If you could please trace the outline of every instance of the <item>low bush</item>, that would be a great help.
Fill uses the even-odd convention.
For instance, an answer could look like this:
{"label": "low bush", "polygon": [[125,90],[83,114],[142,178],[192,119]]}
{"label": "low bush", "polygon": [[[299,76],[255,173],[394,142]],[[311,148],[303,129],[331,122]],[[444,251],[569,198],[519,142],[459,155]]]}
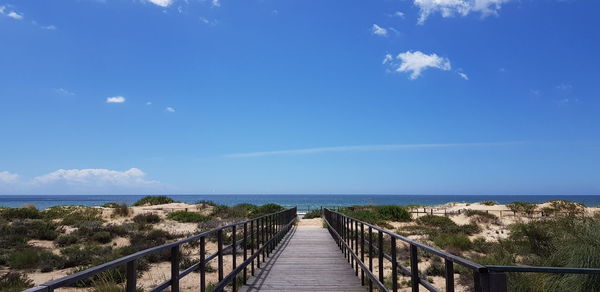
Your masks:
{"label": "low bush", "polygon": [[249,217],[252,218],[260,217],[266,215],[282,211],[285,209],[281,206],[277,204],[271,203],[270,204],[266,204],[259,206],[254,209],[249,213]]}
{"label": "low bush", "polygon": [[133,221],[136,223],[141,224],[152,224],[159,223],[161,220],[160,216],[156,215],[158,214],[146,213],[142,213],[144,214],[140,214],[133,217]]}
{"label": "low bush", "polygon": [[303,217],[303,219],[309,219],[318,218],[322,217],[323,213],[322,210],[318,209],[317,209],[307,212]]}
{"label": "low bush", "polygon": [[42,215],[40,211],[35,208],[6,208],[0,210],[0,217],[1,217],[7,220],[20,219],[38,219],[42,218]]}
{"label": "low bush", "polygon": [[500,224],[500,220],[499,219],[496,215],[486,212],[487,211],[475,210],[468,209],[463,213],[468,217],[472,217],[471,220],[472,223],[480,223],[495,224],[499,225]]}
{"label": "low bush", "polygon": [[444,264],[440,259],[439,257],[434,257],[429,266],[425,271],[426,276],[440,276],[444,277],[446,273],[445,265]]}
{"label": "low bush", "polygon": [[83,223],[92,221],[101,222],[103,221],[102,217],[102,213],[101,209],[94,208],[90,207],[79,207],[74,210],[63,217],[62,221],[62,225],[67,225],[74,226],[79,225]]}
{"label": "low bush", "polygon": [[189,223],[197,223],[209,220],[211,218],[210,217],[202,215],[202,214],[196,212],[182,211],[177,211],[167,214],[167,218],[175,221]]}
{"label": "low bush", "polygon": [[26,219],[22,220],[15,220],[7,229],[7,234],[17,234],[25,236],[32,239],[47,240],[54,240],[58,235],[57,227],[55,223],[46,221],[41,219]]}
{"label": "low bush", "polygon": [[511,211],[519,213],[524,213],[529,215],[533,213],[537,207],[537,204],[535,203],[526,202],[516,201],[517,202],[513,202],[506,205]]}
{"label": "low bush", "polygon": [[224,205],[215,205],[212,211],[211,216],[217,217],[223,219],[234,219],[245,218],[249,217],[250,213],[255,210],[256,210],[257,206],[250,204],[239,204],[232,207]]}
{"label": "low bush", "polygon": [[452,248],[464,251],[468,250],[472,248],[472,243],[467,235],[461,234],[447,233],[443,233],[435,236],[431,238],[434,243],[441,248],[446,249]]}
{"label": "low bush", "polygon": [[384,205],[375,207],[375,211],[380,215],[383,220],[398,221],[411,221],[411,214],[403,207],[395,205]]}
{"label": "low bush", "polygon": [[585,214],[586,207],[580,203],[563,200],[556,200],[554,201],[549,201],[549,206],[542,208],[542,211],[547,215],[559,215],[574,216],[581,215]]}
{"label": "low bush", "polygon": [[18,292],[30,288],[34,286],[34,282],[30,279],[24,274],[19,273],[15,272],[8,272],[0,275],[0,292]]}
{"label": "low bush", "polygon": [[55,240],[55,244],[60,247],[63,247],[71,245],[77,243],[79,238],[76,236],[72,234],[65,234],[58,236]]}
{"label": "low bush", "polygon": [[112,215],[115,217],[128,217],[131,213],[131,209],[126,205],[128,204],[120,203],[113,207],[113,211]]}
{"label": "low bush", "polygon": [[154,205],[158,205],[174,203],[177,201],[175,201],[169,197],[165,196],[146,196],[141,199],[137,201],[132,205],[135,206],[139,206]]}
{"label": "low bush", "polygon": [[114,235],[107,231],[99,231],[101,232],[94,233],[91,237],[92,240],[103,244],[109,243],[114,237]]}
{"label": "low bush", "polygon": [[498,202],[489,200],[484,200],[486,201],[482,201],[481,204],[488,206],[491,206],[498,205]]}
{"label": "low bush", "polygon": [[6,262],[7,266],[14,269],[40,269],[44,272],[53,270],[55,268],[63,267],[62,258],[48,251],[38,248],[31,247],[23,249],[15,250],[8,256]]}

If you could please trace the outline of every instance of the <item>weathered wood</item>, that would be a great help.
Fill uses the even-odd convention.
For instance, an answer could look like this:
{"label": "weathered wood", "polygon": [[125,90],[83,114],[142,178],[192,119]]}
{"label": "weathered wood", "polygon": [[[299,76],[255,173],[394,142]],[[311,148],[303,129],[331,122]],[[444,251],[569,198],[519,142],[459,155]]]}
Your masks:
{"label": "weathered wood", "polygon": [[256,271],[256,276],[248,279],[248,283],[240,291],[351,291],[365,291],[365,287],[361,286],[360,278],[356,277],[354,271],[344,258],[333,239],[325,228],[317,227],[300,226],[293,229],[274,251],[264,264],[261,269]]}

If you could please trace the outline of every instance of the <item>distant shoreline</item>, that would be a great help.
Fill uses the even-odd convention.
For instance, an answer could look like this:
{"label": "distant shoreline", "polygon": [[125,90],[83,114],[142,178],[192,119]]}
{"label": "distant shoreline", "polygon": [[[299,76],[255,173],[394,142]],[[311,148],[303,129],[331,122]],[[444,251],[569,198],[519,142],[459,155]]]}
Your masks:
{"label": "distant shoreline", "polygon": [[[325,195],[267,195],[263,194],[257,195],[248,194],[244,195],[167,195],[175,200],[187,203],[193,203],[204,200],[230,206],[241,203],[249,203],[260,205],[268,203],[276,203],[286,207],[297,206],[301,209],[314,209],[323,206],[337,206],[366,205],[370,204],[377,205],[440,205],[453,202],[475,203],[487,200],[494,201],[500,204],[505,204],[516,201],[521,201],[541,203],[553,200],[567,200],[581,203],[589,207],[600,206],[600,195],[358,195],[354,194],[348,195]],[[41,210],[52,206],[69,205],[100,206],[106,203],[117,202],[131,204],[146,195],[0,195],[0,206],[7,207],[20,207],[26,204],[32,204]]]}

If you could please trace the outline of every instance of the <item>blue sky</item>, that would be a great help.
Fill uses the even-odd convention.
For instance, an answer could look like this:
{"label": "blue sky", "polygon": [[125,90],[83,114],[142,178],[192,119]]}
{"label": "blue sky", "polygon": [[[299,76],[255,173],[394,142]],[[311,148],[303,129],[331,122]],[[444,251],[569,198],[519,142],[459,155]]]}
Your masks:
{"label": "blue sky", "polygon": [[62,1],[0,0],[0,194],[270,193],[501,194],[600,194],[600,101],[597,94],[600,77],[599,1],[469,0],[386,0],[377,1],[219,0],[66,0]]}

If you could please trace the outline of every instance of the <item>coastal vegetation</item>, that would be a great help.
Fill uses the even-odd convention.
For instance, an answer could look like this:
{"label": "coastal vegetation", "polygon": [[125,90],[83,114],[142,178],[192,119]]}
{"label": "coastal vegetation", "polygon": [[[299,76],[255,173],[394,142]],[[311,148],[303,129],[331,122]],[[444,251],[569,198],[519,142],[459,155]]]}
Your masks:
{"label": "coastal vegetation", "polygon": [[[50,272],[57,276],[64,276],[149,248],[184,238],[196,233],[228,224],[234,221],[249,219],[284,210],[282,206],[275,204],[268,204],[260,206],[249,204],[241,204],[234,206],[224,206],[209,202],[198,202],[198,204],[176,204],[171,198],[160,196],[143,198],[131,206],[120,203],[112,203],[97,207],[73,206],[60,206],[39,210],[32,206],[25,206],[21,208],[0,208],[0,269],[7,271],[0,273],[0,292],[9,291],[20,291],[46,281],[48,277],[43,275]],[[99,274],[89,279],[75,283],[73,287],[86,287],[94,291],[122,291],[125,274],[125,267],[119,267]],[[138,260],[138,276],[148,278],[147,282],[160,282],[161,276],[157,275],[163,265],[169,265],[169,250],[148,255]],[[198,261],[197,244],[189,243],[182,248],[181,266],[189,267]],[[209,263],[206,276],[216,278],[216,270]],[[225,232],[224,243],[231,242],[232,234]],[[217,247],[211,240],[207,244],[208,250],[213,250]]]}

